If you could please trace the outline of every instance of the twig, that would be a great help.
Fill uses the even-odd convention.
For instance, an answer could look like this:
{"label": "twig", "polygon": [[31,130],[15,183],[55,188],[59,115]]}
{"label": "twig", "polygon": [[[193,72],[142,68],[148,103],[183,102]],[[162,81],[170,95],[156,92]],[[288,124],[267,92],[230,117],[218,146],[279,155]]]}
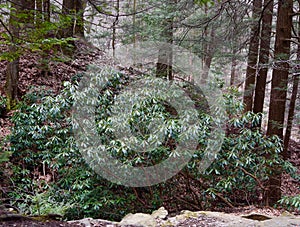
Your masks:
{"label": "twig", "polygon": [[234,208],[234,206],[225,198],[220,194],[218,193],[214,193],[215,195],[225,203],[231,208]]}
{"label": "twig", "polygon": [[175,196],[176,199],[190,206],[191,206],[196,210],[201,210],[201,207],[199,207],[195,205],[190,202],[183,199],[177,196]]}
{"label": "twig", "polygon": [[11,38],[11,41],[14,42],[14,37],[10,30],[8,28],[2,20],[0,17],[0,22],[5,29],[9,34]]}
{"label": "twig", "polygon": [[264,186],[263,185],[259,179],[254,175],[248,172],[248,171],[241,167],[239,167],[245,174],[253,178],[259,185],[263,190],[267,190],[268,189]]}

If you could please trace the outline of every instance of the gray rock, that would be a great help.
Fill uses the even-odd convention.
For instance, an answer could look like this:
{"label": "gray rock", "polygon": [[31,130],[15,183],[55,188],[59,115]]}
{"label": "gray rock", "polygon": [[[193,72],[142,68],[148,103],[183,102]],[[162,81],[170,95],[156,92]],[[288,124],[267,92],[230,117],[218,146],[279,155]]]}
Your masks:
{"label": "gray rock", "polygon": [[157,223],[155,219],[155,218],[148,214],[140,213],[132,214],[130,213],[123,218],[119,224],[120,225],[122,226],[131,225],[145,227],[156,227]]}
{"label": "gray rock", "polygon": [[278,217],[275,217],[269,220],[263,221],[260,226],[267,227],[293,227],[300,226],[300,217],[287,217],[282,216]]}
{"label": "gray rock", "polygon": [[83,225],[85,227],[91,227],[97,225],[95,226],[100,226],[99,224],[101,223],[101,226],[111,227],[113,227],[117,226],[118,223],[117,222],[109,221],[101,219],[85,218],[83,219],[71,221],[68,221],[68,223],[77,223]]}
{"label": "gray rock", "polygon": [[162,207],[157,210],[152,212],[151,216],[156,219],[165,219],[167,217],[168,213],[168,211],[163,207]]}

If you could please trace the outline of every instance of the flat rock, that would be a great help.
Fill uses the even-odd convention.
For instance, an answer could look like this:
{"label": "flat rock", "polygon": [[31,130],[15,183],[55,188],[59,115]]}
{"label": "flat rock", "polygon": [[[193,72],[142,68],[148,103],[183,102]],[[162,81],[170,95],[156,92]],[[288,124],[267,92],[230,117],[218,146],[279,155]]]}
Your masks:
{"label": "flat rock", "polygon": [[119,224],[119,225],[123,226],[127,226],[129,225],[133,226],[150,227],[156,227],[157,225],[157,223],[154,217],[153,217],[149,214],[139,213],[135,213],[137,214],[129,214],[124,217]]}
{"label": "flat rock", "polygon": [[179,215],[172,217],[168,217],[168,211],[162,207],[151,214],[138,213],[126,215],[120,223],[97,219],[88,218],[70,222],[73,223],[79,223],[86,227],[99,226],[114,227],[118,226],[151,227],[162,227],[160,226],[169,227],[184,227],[188,226],[193,227],[205,227],[209,226],[220,227],[293,227],[300,226],[300,216],[295,216],[291,214],[286,214],[284,213],[280,216],[274,216],[257,213],[252,213],[240,215],[220,212],[200,211],[196,212],[186,211],[182,211]]}

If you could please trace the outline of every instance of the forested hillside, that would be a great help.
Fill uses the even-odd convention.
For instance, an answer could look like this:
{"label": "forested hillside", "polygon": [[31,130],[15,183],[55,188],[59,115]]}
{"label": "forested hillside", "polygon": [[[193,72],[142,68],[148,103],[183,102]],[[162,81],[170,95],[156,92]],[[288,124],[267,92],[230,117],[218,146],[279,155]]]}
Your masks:
{"label": "forested hillside", "polygon": [[[11,218],[29,217],[54,217],[64,221],[88,217],[119,221],[128,213],[150,213],[164,206],[172,217],[184,210],[199,211],[203,210],[233,212],[251,207],[268,208],[276,214],[288,211],[297,215],[300,210],[300,106],[299,93],[300,57],[300,0],[191,0],[133,1],[63,0],[0,0],[0,208],[0,225],[5,222],[8,214],[19,214]],[[58,225],[75,226],[70,223],[54,222],[52,226]]]}

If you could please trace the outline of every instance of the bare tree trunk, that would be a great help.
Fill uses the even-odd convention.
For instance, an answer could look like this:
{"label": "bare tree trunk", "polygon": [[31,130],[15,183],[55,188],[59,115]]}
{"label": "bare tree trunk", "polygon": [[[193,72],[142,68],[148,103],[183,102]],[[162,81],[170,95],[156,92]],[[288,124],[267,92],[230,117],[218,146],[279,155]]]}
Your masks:
{"label": "bare tree trunk", "polygon": [[[167,78],[170,80],[174,79],[173,78],[172,71],[172,49],[168,46],[163,46],[159,51],[158,61],[156,65],[156,76],[162,78]],[[164,26],[164,31],[162,35],[170,45],[173,41],[173,19],[167,19],[163,25]]]}
{"label": "bare tree trunk", "polygon": [[[17,59],[13,61],[8,63],[6,71],[6,80],[5,89],[7,100],[6,107],[7,105],[7,110],[10,110],[14,108],[18,100],[18,90],[19,70],[19,60],[17,57]],[[9,48],[10,50],[10,52],[14,52],[14,48]]]}
{"label": "bare tree trunk", "polygon": [[[255,79],[257,70],[257,66],[259,47],[260,22],[256,21],[251,30],[251,40],[249,48],[248,59],[245,84],[244,93],[244,98],[243,98],[245,106],[245,111],[250,111],[252,110],[253,100],[253,96],[255,83]],[[259,18],[261,12],[262,4],[262,0],[253,0],[253,19],[256,20]]]}
{"label": "bare tree trunk", "polygon": [[[288,119],[286,131],[284,139],[284,153],[286,154],[287,158],[290,158],[290,154],[288,151],[291,134],[293,123],[294,116],[295,112],[295,108],[297,99],[298,89],[299,83],[299,79],[300,75],[298,74],[294,75],[293,76],[293,85],[291,98],[289,108]],[[298,44],[297,57],[297,61],[300,62],[300,44]],[[299,16],[298,27],[298,39],[300,39],[300,18]]]}
{"label": "bare tree trunk", "polygon": [[230,86],[234,86],[235,81],[236,77],[237,58],[237,56],[236,58],[237,52],[236,50],[233,50],[233,55],[231,61],[231,71],[230,82]]}
{"label": "bare tree trunk", "polygon": [[204,54],[203,61],[204,65],[203,72],[201,76],[201,82],[205,84],[206,84],[209,73],[209,71],[211,67],[212,60],[214,55],[215,47],[215,41],[214,43],[215,37],[215,29],[213,28],[211,28],[210,35],[210,37],[206,37],[209,39],[207,43],[204,46]]}
{"label": "bare tree trunk", "polygon": [[36,27],[40,27],[39,26],[43,21],[43,15],[44,17],[43,12],[44,14],[43,7],[43,0],[36,0],[36,11],[37,9],[36,14]]}
{"label": "bare tree trunk", "polygon": [[50,22],[50,0],[43,0],[43,9],[44,17],[44,21]]}
{"label": "bare tree trunk", "polygon": [[[275,53],[275,60],[277,61],[273,70],[272,81],[271,93],[268,124],[267,135],[277,135],[281,139],[283,139],[283,127],[285,112],[285,107],[287,94],[287,90],[289,70],[289,64],[287,61],[290,56],[290,44],[292,25],[293,0],[278,0],[278,8],[276,30]],[[267,194],[267,205],[274,205],[281,197],[281,170],[279,166],[277,167],[275,166],[269,180],[269,190]],[[287,154],[283,151],[283,158],[287,159]]]}
{"label": "bare tree trunk", "polygon": [[274,4],[274,0],[265,0],[264,3],[264,11],[262,21],[261,42],[260,46],[259,63],[259,68],[262,67],[258,73],[258,75],[256,81],[254,104],[253,111],[256,113],[261,113],[263,112],[263,108],[265,96],[265,92],[267,76],[268,72],[268,67],[266,66],[269,62],[270,45],[272,28],[272,20]]}
{"label": "bare tree trunk", "polygon": [[137,4],[137,0],[133,0],[133,30],[134,28],[133,41],[135,47],[135,45],[137,40],[136,39],[136,20]]}
{"label": "bare tree trunk", "polygon": [[[18,101],[18,91],[19,69],[19,57],[15,57],[13,61],[9,62],[6,69],[6,83],[4,89],[6,94],[7,100],[6,107],[7,105],[7,110],[11,110],[15,106],[17,101]],[[11,2],[11,9],[9,23],[9,28],[11,37],[11,41],[12,45],[9,46],[9,50],[10,54],[14,55],[15,54],[17,50],[14,44],[17,40],[19,37],[20,29],[17,22],[18,22],[17,14],[21,11],[21,3],[23,3],[19,0],[15,0]]]}
{"label": "bare tree trunk", "polygon": [[[66,24],[62,29],[62,37],[65,38],[69,37],[73,37],[74,32],[73,34],[75,19],[75,14],[74,16],[75,10],[75,1],[73,0],[63,0],[62,10],[62,14],[69,17],[67,20]],[[64,19],[65,21],[65,18]]]}
{"label": "bare tree trunk", "polygon": [[292,129],[296,103],[298,91],[299,81],[299,74],[293,76],[293,86],[291,99],[289,109],[287,126],[285,135],[284,140],[284,153],[286,154],[286,158],[290,158],[290,154],[288,151],[291,134]]}
{"label": "bare tree trunk", "polygon": [[116,42],[116,27],[119,21],[119,14],[120,6],[120,2],[121,1],[117,0],[116,7],[117,15],[113,23],[113,29],[112,42],[113,56],[115,56]]}
{"label": "bare tree trunk", "polygon": [[75,0],[75,6],[76,18],[75,22],[74,35],[75,35],[79,36],[83,38],[84,36],[84,10],[86,6],[87,3],[86,0]]}

